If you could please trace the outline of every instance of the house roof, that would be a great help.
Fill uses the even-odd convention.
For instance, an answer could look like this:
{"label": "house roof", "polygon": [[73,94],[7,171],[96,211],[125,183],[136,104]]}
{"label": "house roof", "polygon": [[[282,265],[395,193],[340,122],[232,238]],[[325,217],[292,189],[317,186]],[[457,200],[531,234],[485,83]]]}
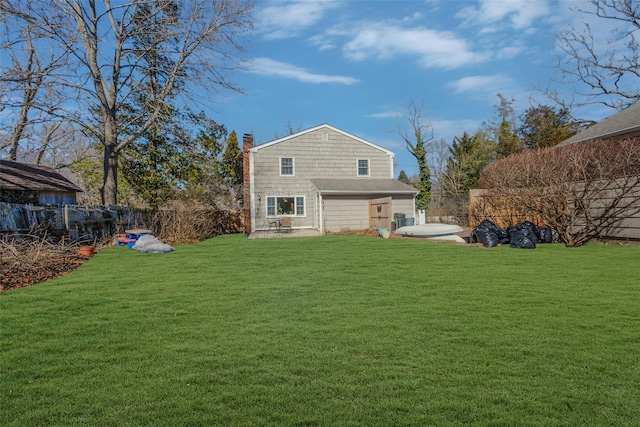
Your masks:
{"label": "house roof", "polygon": [[322,124],[290,135],[254,147],[249,151],[255,152],[262,149],[300,136],[309,133],[325,128],[353,139],[379,150],[392,157],[396,155],[391,151],[379,146],[359,137],[344,131],[328,124]]}
{"label": "house roof", "polygon": [[44,166],[23,163],[6,160],[0,160],[0,190],[14,190],[23,191],[27,190],[36,191],[59,192],[81,192],[84,191],[52,168]]}
{"label": "house roof", "polygon": [[598,139],[617,138],[626,136],[630,137],[640,135],[640,101],[590,127],[583,131],[571,137],[559,144],[560,146],[578,142],[583,142]]}
{"label": "house roof", "polygon": [[362,194],[417,194],[418,190],[411,186],[393,179],[362,179],[313,179],[311,180],[315,187],[319,190],[321,194],[347,195]]}

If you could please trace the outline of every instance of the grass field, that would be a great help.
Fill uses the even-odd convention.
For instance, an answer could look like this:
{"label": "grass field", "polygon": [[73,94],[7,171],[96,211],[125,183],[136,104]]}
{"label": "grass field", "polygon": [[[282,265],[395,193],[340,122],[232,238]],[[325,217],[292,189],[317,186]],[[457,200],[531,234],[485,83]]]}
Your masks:
{"label": "grass field", "polygon": [[429,426],[465,425],[518,426],[636,426],[640,421],[640,247],[595,244],[569,250],[561,245],[540,245],[536,250],[466,247],[453,244],[339,235],[294,239],[250,240],[239,234],[183,246],[168,254],[142,254],[120,247],[107,248],[69,275],[53,281],[0,294],[0,425],[7,426]]}

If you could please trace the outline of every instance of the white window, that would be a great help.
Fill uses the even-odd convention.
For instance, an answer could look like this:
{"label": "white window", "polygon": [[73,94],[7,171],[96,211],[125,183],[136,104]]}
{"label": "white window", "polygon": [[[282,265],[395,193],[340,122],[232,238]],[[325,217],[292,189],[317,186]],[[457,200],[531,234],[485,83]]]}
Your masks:
{"label": "white window", "polygon": [[280,160],[280,175],[283,176],[293,176],[294,174],[294,158],[288,157],[281,157]]}
{"label": "white window", "polygon": [[322,141],[328,141],[329,139],[329,134],[326,132],[322,132]]}
{"label": "white window", "polygon": [[369,160],[367,159],[358,159],[357,162],[357,175],[360,176],[369,176]]}
{"label": "white window", "polygon": [[267,217],[276,216],[305,216],[305,196],[269,196],[267,199]]}

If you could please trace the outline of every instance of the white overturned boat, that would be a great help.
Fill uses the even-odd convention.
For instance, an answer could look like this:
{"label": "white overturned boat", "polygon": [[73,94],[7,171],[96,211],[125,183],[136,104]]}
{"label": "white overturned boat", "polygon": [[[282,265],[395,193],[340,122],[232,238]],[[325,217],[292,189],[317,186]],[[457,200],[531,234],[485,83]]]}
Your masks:
{"label": "white overturned boat", "polygon": [[404,226],[395,230],[395,233],[404,236],[426,238],[435,238],[445,240],[458,240],[450,236],[454,236],[455,234],[463,231],[463,229],[457,225],[444,224],[438,223],[428,223],[426,224],[422,224],[410,226]]}

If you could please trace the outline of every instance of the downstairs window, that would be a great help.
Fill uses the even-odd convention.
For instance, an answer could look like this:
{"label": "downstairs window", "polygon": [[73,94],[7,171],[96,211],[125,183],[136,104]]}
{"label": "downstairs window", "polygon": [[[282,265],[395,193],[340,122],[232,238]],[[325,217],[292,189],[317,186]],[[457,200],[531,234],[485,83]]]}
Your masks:
{"label": "downstairs window", "polygon": [[281,215],[292,216],[305,216],[305,196],[271,196],[267,198],[267,216],[277,216]]}

